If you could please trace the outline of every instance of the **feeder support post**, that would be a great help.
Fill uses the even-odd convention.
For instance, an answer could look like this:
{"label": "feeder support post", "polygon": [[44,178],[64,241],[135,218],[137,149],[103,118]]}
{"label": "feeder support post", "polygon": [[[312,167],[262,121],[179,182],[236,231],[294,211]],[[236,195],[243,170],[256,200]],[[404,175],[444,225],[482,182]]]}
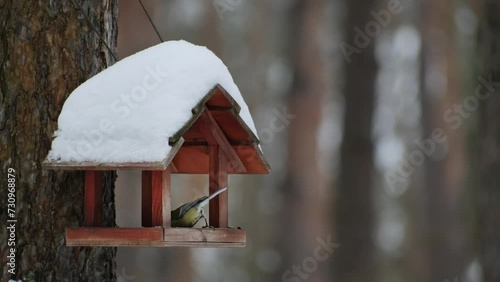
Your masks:
{"label": "feeder support post", "polygon": [[[219,145],[208,145],[209,153],[209,193],[212,194],[222,188],[227,187],[228,183],[228,165],[227,158],[221,149]],[[225,191],[210,201],[209,206],[209,221],[210,225],[219,228],[228,228],[228,192]]]}
{"label": "feeder support post", "polygon": [[142,206],[142,227],[151,227],[160,226],[166,228],[171,228],[170,199],[170,180],[171,170],[169,166],[165,171],[142,171],[142,201],[141,199]]}
{"label": "feeder support post", "polygon": [[84,196],[84,226],[89,227],[98,227],[102,225],[103,207],[102,203],[103,193],[102,180],[103,176],[101,171],[91,170],[86,170],[85,173]]}

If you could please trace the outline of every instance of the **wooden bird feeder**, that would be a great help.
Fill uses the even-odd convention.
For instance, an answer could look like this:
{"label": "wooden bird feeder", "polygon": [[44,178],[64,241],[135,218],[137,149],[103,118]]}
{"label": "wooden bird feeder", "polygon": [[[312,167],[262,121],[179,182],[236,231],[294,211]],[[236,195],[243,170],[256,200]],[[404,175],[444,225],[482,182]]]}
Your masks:
{"label": "wooden bird feeder", "polygon": [[[55,170],[85,170],[84,201],[84,227],[66,229],[66,246],[129,246],[152,247],[244,247],[246,242],[246,231],[228,227],[228,199],[227,190],[209,202],[209,224],[215,228],[171,228],[171,190],[170,179],[172,173],[187,174],[209,174],[209,194],[228,185],[228,174],[268,174],[270,169],[259,146],[259,140],[240,116],[240,107],[219,83],[204,96],[192,110],[192,116],[184,126],[169,138],[172,149],[162,162],[122,162],[118,163],[80,162],[65,162],[45,159],[44,168]],[[103,196],[102,179],[102,171],[119,169],[142,170],[142,228],[134,228],[102,227],[102,200]]]}

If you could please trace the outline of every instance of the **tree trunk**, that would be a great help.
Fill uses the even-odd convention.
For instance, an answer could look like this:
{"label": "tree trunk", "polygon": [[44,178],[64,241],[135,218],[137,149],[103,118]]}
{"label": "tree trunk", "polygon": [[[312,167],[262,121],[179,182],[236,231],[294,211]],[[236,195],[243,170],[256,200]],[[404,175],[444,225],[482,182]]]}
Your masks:
{"label": "tree trunk", "polygon": [[[343,138],[341,148],[340,172],[337,187],[335,204],[336,212],[336,241],[340,246],[334,255],[335,280],[340,282],[375,281],[374,265],[373,228],[374,221],[373,214],[374,164],[373,156],[372,123],[374,109],[375,81],[378,68],[374,55],[374,39],[366,47],[362,48],[360,53],[350,55],[350,62],[345,61],[345,85],[343,91],[345,102]],[[346,21],[344,25],[346,42],[351,45],[356,35],[355,27],[362,29],[373,19],[370,13],[376,6],[376,1],[353,0],[355,1],[346,1],[347,9]]]}
{"label": "tree trunk", "polygon": [[323,228],[324,218],[322,218],[324,206],[319,192],[325,190],[318,162],[318,135],[321,118],[322,105],[326,91],[325,62],[320,45],[320,34],[323,21],[322,13],[324,8],[323,0],[299,0],[290,8],[288,15],[289,19],[288,58],[292,65],[293,77],[293,83],[287,98],[287,113],[292,115],[287,128],[287,147],[286,178],[282,188],[284,199],[284,205],[280,218],[290,220],[282,220],[281,227],[286,236],[280,238],[279,250],[283,257],[283,266],[292,273],[279,277],[288,281],[296,281],[299,277],[308,281],[324,281],[325,275],[322,271],[326,268],[319,265],[318,270],[310,271],[304,269],[297,271],[293,269],[294,265],[303,268],[303,261],[317,245],[316,238],[321,238],[326,240],[327,228]]}
{"label": "tree trunk", "polygon": [[[462,272],[464,261],[463,257],[464,241],[463,205],[460,201],[460,194],[464,187],[464,131],[463,126],[455,128],[447,119],[445,113],[454,106],[462,103],[462,94],[458,88],[459,74],[457,63],[453,27],[453,0],[439,1],[426,0],[420,2],[421,13],[420,24],[423,46],[421,56],[421,96],[423,139],[431,138],[436,129],[444,130],[447,141],[441,144],[435,144],[436,148],[423,163],[421,185],[416,185],[420,196],[420,209],[422,220],[422,225],[420,229],[424,238],[423,255],[426,271],[418,270],[420,274],[424,276],[426,281],[441,281],[445,279],[452,280]],[[439,86],[429,75],[431,71],[441,74],[445,80],[444,85]],[[466,97],[471,94],[465,93]]]}
{"label": "tree trunk", "polygon": [[[42,163],[50,148],[53,134],[57,127],[57,119],[66,98],[77,86],[115,61],[111,52],[116,53],[117,17],[117,1],[112,0],[96,1],[26,1],[0,0],[0,99],[2,107],[0,113],[1,164],[0,189],[2,211],[7,209],[7,168],[15,169],[16,189],[16,275],[9,276],[6,259],[9,249],[5,246],[6,240],[2,239],[1,263],[2,267],[2,280],[10,277],[27,281],[115,281],[115,248],[81,248],[65,247],[65,227],[83,226],[83,172],[56,172],[43,169]],[[104,225],[114,226],[115,217],[113,192],[115,172],[105,173],[104,190]],[[1,228],[0,238],[7,238],[7,228]],[[1,212],[0,218],[3,225],[7,220],[6,212]]]}
{"label": "tree trunk", "polygon": [[[480,161],[479,165],[480,171],[480,184],[478,188],[478,210],[479,256],[483,271],[483,281],[500,281],[500,209],[500,111],[500,89],[497,84],[500,80],[500,3],[492,1],[485,1],[484,6],[479,46],[481,54],[482,68],[481,73],[484,79],[489,80],[490,76],[494,87],[490,90],[488,99],[482,101],[480,108],[480,151],[479,155]],[[481,89],[483,96],[486,89]]]}

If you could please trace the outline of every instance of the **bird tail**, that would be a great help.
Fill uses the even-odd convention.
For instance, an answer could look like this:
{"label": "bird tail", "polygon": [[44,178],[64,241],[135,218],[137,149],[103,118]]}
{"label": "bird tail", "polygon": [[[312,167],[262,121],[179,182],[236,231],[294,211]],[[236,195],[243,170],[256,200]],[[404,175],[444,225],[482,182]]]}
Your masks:
{"label": "bird tail", "polygon": [[228,188],[229,187],[224,187],[226,188],[223,188],[217,191],[202,201],[199,205],[200,209],[201,208],[206,205],[209,201],[221,193],[227,190]]}

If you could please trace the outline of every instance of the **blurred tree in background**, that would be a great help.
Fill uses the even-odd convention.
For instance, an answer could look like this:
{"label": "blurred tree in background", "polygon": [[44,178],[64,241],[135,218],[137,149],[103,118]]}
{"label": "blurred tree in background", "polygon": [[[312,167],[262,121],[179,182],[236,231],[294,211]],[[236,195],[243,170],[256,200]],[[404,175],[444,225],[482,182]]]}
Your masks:
{"label": "blurred tree in background", "polygon": [[[348,61],[344,65],[344,86],[342,90],[344,97],[344,109],[342,142],[340,150],[340,170],[334,204],[336,208],[334,214],[336,239],[341,245],[334,255],[334,273],[335,281],[353,282],[358,281],[375,281],[373,229],[374,225],[373,198],[374,192],[374,149],[372,134],[372,130],[376,91],[375,82],[378,67],[375,57],[375,45],[368,36],[361,38],[360,34],[366,32],[365,26],[374,19],[371,13],[377,6],[377,1],[355,0],[357,1],[346,1],[346,13],[344,25],[344,38],[351,44],[355,45],[360,51],[349,55]],[[362,44],[356,44],[359,40]]]}
{"label": "blurred tree in background", "polygon": [[482,6],[482,16],[479,43],[479,61],[480,77],[490,83],[483,83],[482,95],[487,98],[482,101],[480,106],[479,129],[479,184],[476,188],[478,192],[478,200],[477,204],[478,212],[478,235],[479,259],[484,272],[482,281],[500,281],[500,172],[500,71],[500,3],[493,1],[483,1]]}
{"label": "blurred tree in background", "polygon": [[[164,275],[175,281],[295,281],[305,279],[309,281],[488,281],[477,256],[492,262],[496,256],[479,254],[476,245],[493,246],[492,221],[484,222],[487,205],[475,206],[472,199],[491,199],[477,192],[480,175],[475,165],[479,134],[473,125],[482,122],[474,110],[465,118],[456,110],[477,86],[474,70],[478,62],[476,43],[478,17],[488,8],[477,1],[344,1],[340,0],[206,1],[151,1],[143,1],[165,40],[184,39],[209,47],[227,64],[252,111],[264,149],[273,169],[272,175],[259,177],[232,176],[230,198],[231,221],[248,229],[248,247],[244,250],[119,250],[119,264],[142,280]],[[160,42],[138,3],[121,1],[119,52],[122,57]],[[303,263],[312,256],[320,238],[330,236],[340,246],[312,272],[304,271]],[[179,179],[174,201],[182,202],[193,198],[195,193],[206,193],[205,179],[201,177],[194,180]],[[270,120],[283,110],[293,117],[278,130],[271,130]],[[432,139],[437,128],[446,140],[438,143]],[[479,42],[486,63],[486,42],[482,36]],[[163,258],[153,272],[151,257]],[[360,50],[346,54],[345,43]],[[493,35],[494,20],[488,20],[490,31]],[[293,267],[300,267],[303,273],[298,276]],[[455,119],[461,117],[458,127]]]}

